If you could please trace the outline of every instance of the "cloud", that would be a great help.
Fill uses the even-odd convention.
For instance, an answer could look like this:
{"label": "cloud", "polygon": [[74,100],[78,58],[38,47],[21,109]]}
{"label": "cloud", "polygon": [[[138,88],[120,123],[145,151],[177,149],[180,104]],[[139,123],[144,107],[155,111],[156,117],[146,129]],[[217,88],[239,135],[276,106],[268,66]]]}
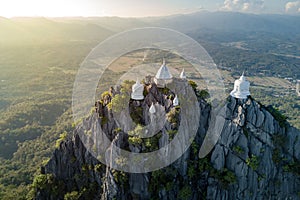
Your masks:
{"label": "cloud", "polygon": [[264,9],[264,0],[225,0],[222,8],[221,9],[221,10],[232,11],[249,12],[258,12]]}
{"label": "cloud", "polygon": [[300,1],[296,1],[294,2],[290,2],[286,3],[285,7],[285,11],[288,13],[300,13]]}
{"label": "cloud", "polygon": [[187,7],[178,9],[175,10],[175,13],[184,13],[184,14],[197,12],[205,10],[205,9],[204,7],[200,5],[201,6],[199,6],[192,8]]}

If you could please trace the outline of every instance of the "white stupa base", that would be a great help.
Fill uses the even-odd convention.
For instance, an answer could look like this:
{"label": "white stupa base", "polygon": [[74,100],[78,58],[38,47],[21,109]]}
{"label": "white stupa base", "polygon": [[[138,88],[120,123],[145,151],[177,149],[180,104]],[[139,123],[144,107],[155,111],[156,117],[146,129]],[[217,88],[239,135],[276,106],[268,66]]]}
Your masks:
{"label": "white stupa base", "polygon": [[144,96],[142,95],[131,95],[131,99],[136,100],[143,100],[144,98]]}
{"label": "white stupa base", "polygon": [[158,88],[164,88],[166,84],[165,81],[166,80],[162,80],[160,79],[154,78],[154,81]]}
{"label": "white stupa base", "polygon": [[173,80],[171,79],[157,79],[155,76],[154,81],[158,88],[163,88],[169,83]]}
{"label": "white stupa base", "polygon": [[250,94],[250,92],[240,93],[241,92],[232,91],[230,94],[232,97],[240,99],[247,99]]}

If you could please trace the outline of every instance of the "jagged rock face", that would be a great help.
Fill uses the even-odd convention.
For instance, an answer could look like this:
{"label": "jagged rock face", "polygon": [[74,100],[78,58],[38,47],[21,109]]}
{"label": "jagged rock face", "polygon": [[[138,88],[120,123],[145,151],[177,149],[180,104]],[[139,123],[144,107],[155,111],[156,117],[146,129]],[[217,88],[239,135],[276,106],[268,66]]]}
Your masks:
{"label": "jagged rock face", "polygon": [[[206,101],[199,99],[199,105],[201,114],[198,131],[195,140],[190,148],[175,162],[170,166],[157,171],[141,174],[133,174],[120,172],[100,164],[86,149],[75,130],[72,137],[66,141],[61,143],[60,148],[55,151],[53,156],[42,172],[46,174],[53,174],[56,179],[64,182],[65,186],[61,194],[57,195],[41,190],[37,191],[37,199],[63,199],[65,193],[73,191],[81,191],[91,184],[95,185],[93,194],[89,194],[89,199],[180,199],[288,199],[299,199],[300,183],[299,173],[294,168],[291,170],[292,163],[299,163],[300,157],[300,132],[288,125],[283,126],[263,107],[251,98],[240,100],[229,97],[226,111],[225,122],[220,138],[211,153],[205,159],[199,159],[198,155],[199,149],[208,129],[210,106]],[[99,104],[96,114],[84,120],[82,126],[88,129],[96,123],[100,114],[110,119],[101,127],[106,131],[113,142],[118,146],[129,149],[135,152],[140,152],[144,147],[128,143],[128,136],[121,132],[117,133],[113,131],[117,126],[107,108]],[[148,94],[145,98],[144,109],[148,109],[152,102],[165,106],[167,110],[172,102],[155,87],[148,86],[147,90]],[[169,140],[162,135],[158,142],[158,149]],[[167,123],[165,128],[170,130],[171,124]],[[78,199],[86,199],[83,193]],[[144,122],[148,123],[149,119]]]}
{"label": "jagged rock face", "polygon": [[[285,172],[280,164],[283,160],[287,163],[299,160],[300,156],[299,139],[300,135],[299,131],[291,127],[287,126],[280,127],[280,125],[268,111],[256,102],[250,99],[246,100],[238,100],[231,98],[227,106],[228,107],[225,126],[217,144],[212,152],[211,161],[213,165],[216,169],[226,168],[233,171],[237,177],[237,183],[233,184],[226,190],[222,189],[214,180],[210,180],[208,188],[208,199],[299,199],[300,183],[300,178],[292,173]],[[275,140],[286,140],[281,148],[276,143],[284,142]],[[283,148],[280,155],[276,155],[276,149]]]}

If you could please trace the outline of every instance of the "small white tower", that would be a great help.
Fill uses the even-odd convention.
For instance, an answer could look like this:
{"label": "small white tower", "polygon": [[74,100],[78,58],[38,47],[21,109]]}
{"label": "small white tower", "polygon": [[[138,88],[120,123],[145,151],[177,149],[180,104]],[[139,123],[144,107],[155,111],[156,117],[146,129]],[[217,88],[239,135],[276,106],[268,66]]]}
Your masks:
{"label": "small white tower", "polygon": [[172,80],[172,76],[170,72],[169,71],[168,67],[166,66],[165,59],[163,59],[163,63],[159,70],[157,72],[156,76],[154,77],[154,81],[157,85],[157,86],[161,88],[165,87],[166,83],[166,81],[170,80],[171,78]]}
{"label": "small white tower", "polygon": [[300,80],[297,80],[296,89],[296,93],[299,97],[300,95]]}
{"label": "small white tower", "polygon": [[173,106],[178,106],[179,105],[179,101],[177,96],[177,94],[173,100]]}
{"label": "small white tower", "polygon": [[143,100],[144,98],[143,92],[144,90],[144,85],[139,82],[139,80],[137,80],[135,84],[132,87],[131,99],[138,100]]}
{"label": "small white tower", "polygon": [[180,74],[180,78],[182,79],[186,79],[186,76],[184,68]]}
{"label": "small white tower", "polygon": [[247,81],[245,76],[244,75],[244,71],[242,75],[238,80],[236,80],[234,84],[234,88],[231,92],[230,95],[235,98],[242,99],[246,99],[250,94],[250,90],[249,92],[250,85],[249,81]]}
{"label": "small white tower", "polygon": [[156,111],[154,104],[152,102],[152,105],[151,105],[149,110],[150,114],[154,114]]}

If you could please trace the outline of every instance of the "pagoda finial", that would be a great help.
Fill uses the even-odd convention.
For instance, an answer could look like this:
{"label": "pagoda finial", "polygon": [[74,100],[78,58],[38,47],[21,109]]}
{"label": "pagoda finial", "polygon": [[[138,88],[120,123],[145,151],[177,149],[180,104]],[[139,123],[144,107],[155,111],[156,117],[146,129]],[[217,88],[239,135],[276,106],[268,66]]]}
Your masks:
{"label": "pagoda finial", "polygon": [[163,57],[163,64],[161,65],[165,65],[166,64],[165,59],[165,57]]}

